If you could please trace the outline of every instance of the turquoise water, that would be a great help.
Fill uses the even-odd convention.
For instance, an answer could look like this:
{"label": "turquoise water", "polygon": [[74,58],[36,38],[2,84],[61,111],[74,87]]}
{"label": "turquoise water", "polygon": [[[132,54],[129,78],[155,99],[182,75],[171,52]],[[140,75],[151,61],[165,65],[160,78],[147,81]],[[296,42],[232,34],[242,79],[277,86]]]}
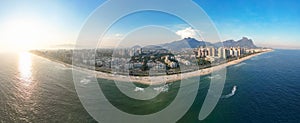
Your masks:
{"label": "turquoise water", "polygon": [[[228,68],[225,87],[223,91],[223,96],[214,110],[204,121],[199,121],[197,118],[208,89],[210,84],[210,76],[205,76],[201,77],[198,94],[190,110],[177,122],[184,123],[203,122],[208,123],[231,122],[229,123],[274,122],[288,122],[295,123],[300,120],[300,61],[300,51],[294,50],[276,50],[276,51],[264,54],[250,59],[241,63]],[[0,122],[96,122],[82,106],[77,95],[72,78],[72,70],[61,65],[36,56],[25,54],[20,55],[16,54],[0,54],[1,58],[0,71]],[[121,93],[112,81],[99,79],[99,84],[106,96],[113,105],[122,111],[134,114],[141,115],[154,113],[168,106],[173,100],[177,93],[181,82],[176,82],[164,87],[162,93],[153,99],[145,101],[132,99]],[[89,86],[89,81],[86,81],[85,86]],[[236,91],[232,91],[234,86],[236,86]]]}
{"label": "turquoise water", "polygon": [[[276,50],[276,51],[258,56],[237,65],[232,66],[227,69],[227,76],[225,88],[223,94],[230,94],[233,86],[238,86],[234,96],[229,98],[221,99],[215,109],[208,118],[203,121],[209,123],[211,122],[215,123],[219,122],[252,123],[281,122],[297,123],[300,119],[300,77],[299,75],[300,71],[300,51],[292,50]],[[200,99],[195,102],[195,105],[191,108],[189,113],[180,121],[184,122],[188,121],[191,122],[197,122],[197,119],[192,119],[197,113],[199,109],[197,103],[201,104],[202,95],[201,94],[196,98]]]}

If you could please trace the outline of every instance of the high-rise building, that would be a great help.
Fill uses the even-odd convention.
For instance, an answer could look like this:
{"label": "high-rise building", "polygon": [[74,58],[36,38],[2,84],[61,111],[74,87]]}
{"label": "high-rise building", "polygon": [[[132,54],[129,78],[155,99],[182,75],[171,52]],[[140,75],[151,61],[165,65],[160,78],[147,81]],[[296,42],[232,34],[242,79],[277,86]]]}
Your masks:
{"label": "high-rise building", "polygon": [[221,47],[219,48],[218,49],[218,57],[224,59],[226,59],[227,58],[226,53],[226,49],[222,47]]}
{"label": "high-rise building", "polygon": [[216,56],[216,49],[213,47],[209,47],[208,49],[209,53],[208,56],[212,56],[212,57]]}

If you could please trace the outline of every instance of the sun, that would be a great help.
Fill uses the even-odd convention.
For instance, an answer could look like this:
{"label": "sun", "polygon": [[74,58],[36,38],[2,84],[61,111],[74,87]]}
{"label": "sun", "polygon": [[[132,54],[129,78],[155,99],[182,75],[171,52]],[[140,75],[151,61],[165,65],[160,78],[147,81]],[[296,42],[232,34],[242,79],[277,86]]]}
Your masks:
{"label": "sun", "polygon": [[8,47],[13,48],[13,50],[20,51],[28,50],[33,49],[39,47],[41,41],[46,38],[49,32],[47,31],[48,29],[47,24],[43,23],[39,19],[31,18],[19,18],[11,20],[10,20],[5,23],[3,27],[4,38],[3,43]]}

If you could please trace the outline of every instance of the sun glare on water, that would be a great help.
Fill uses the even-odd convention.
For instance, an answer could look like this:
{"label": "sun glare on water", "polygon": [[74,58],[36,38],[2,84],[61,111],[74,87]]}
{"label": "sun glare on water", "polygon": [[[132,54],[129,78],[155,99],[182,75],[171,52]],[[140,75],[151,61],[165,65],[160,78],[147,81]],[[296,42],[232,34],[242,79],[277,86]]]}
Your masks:
{"label": "sun glare on water", "polygon": [[19,75],[21,82],[22,80],[22,83],[26,85],[30,85],[30,84],[32,81],[32,67],[31,56],[30,54],[26,52],[23,52],[19,54],[19,62],[18,66],[19,72],[20,77]]}
{"label": "sun glare on water", "polygon": [[23,53],[19,53],[18,74],[19,82],[18,84],[19,90],[22,93],[17,93],[18,96],[22,97],[22,99],[27,100],[31,100],[31,98],[35,91],[35,88],[37,84],[35,80],[34,79],[32,71],[33,71],[32,64],[32,57],[30,53],[26,52],[21,52]]}

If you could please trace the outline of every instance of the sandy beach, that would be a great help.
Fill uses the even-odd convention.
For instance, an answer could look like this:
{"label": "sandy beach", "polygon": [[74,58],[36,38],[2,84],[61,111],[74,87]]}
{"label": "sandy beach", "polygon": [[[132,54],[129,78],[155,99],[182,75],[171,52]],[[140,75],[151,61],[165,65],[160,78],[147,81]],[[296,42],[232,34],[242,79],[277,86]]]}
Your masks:
{"label": "sandy beach", "polygon": [[217,71],[225,68],[242,62],[256,56],[269,52],[274,51],[272,50],[267,50],[267,51],[255,54],[248,56],[232,61],[222,64],[208,68],[202,69],[195,71],[185,73],[169,75],[161,76],[132,76],[116,75],[108,73],[101,72],[83,68],[68,64],[55,60],[48,59],[54,62],[57,62],[62,64],[66,67],[68,67],[85,72],[94,76],[97,78],[99,78],[117,81],[122,82],[132,82],[149,85],[156,85],[165,83],[169,83],[184,79],[190,78],[191,77],[202,76],[210,74],[215,71]]}

